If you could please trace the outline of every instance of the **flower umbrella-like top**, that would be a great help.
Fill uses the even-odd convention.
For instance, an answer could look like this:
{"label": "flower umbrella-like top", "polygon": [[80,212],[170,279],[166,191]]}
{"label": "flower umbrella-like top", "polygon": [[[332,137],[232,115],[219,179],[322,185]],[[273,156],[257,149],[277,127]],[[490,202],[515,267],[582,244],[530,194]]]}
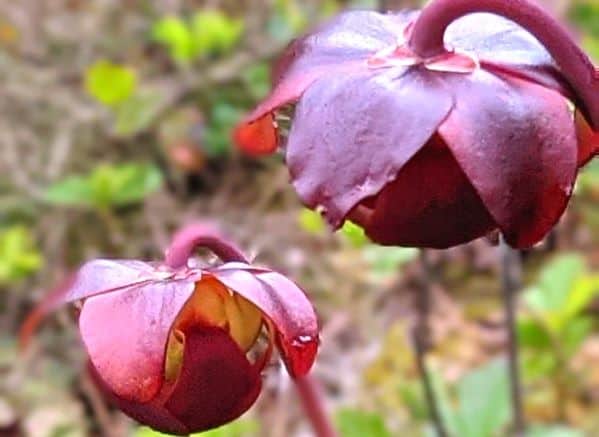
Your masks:
{"label": "flower umbrella-like top", "polygon": [[[240,147],[252,153],[274,152],[279,142],[274,112],[288,104],[297,103],[285,148],[285,155],[295,189],[306,206],[320,210],[335,229],[347,218],[363,226],[372,239],[382,244],[443,248],[464,243],[499,228],[510,245],[527,248],[542,239],[562,215],[572,191],[578,168],[599,152],[599,137],[590,127],[599,128],[599,76],[586,56],[572,42],[559,25],[531,3],[520,0],[494,1],[436,0],[422,12],[379,13],[366,11],[345,12],[313,33],[291,43],[274,70],[274,90],[235,131]],[[501,11],[532,28],[543,44],[522,26],[492,13],[467,13],[477,9]]]}

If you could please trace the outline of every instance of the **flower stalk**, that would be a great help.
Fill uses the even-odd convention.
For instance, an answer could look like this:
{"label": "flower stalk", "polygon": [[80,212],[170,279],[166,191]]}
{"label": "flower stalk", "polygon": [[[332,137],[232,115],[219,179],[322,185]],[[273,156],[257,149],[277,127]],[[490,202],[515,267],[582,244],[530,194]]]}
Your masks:
{"label": "flower stalk", "polygon": [[323,401],[321,384],[317,379],[310,375],[299,377],[294,380],[305,414],[310,421],[316,437],[337,437],[338,435],[334,428],[326,411]]}
{"label": "flower stalk", "polygon": [[521,268],[520,253],[508,246],[503,239],[500,244],[501,262],[501,272],[502,292],[504,303],[508,341],[508,357],[509,365],[510,387],[512,402],[513,432],[515,436],[519,437],[524,435],[526,427],[523,410],[522,391],[521,380],[519,368],[519,356],[517,335],[516,328],[517,306],[517,292],[520,287]]}
{"label": "flower stalk", "polygon": [[415,350],[416,362],[420,378],[422,383],[429,414],[435,430],[438,437],[447,437],[448,435],[443,422],[435,394],[431,377],[426,365],[426,354],[430,346],[430,331],[428,322],[430,311],[431,283],[433,271],[429,257],[429,252],[425,249],[420,250],[420,262],[422,270],[422,288],[417,295],[417,311],[418,317],[413,332],[413,338]]}
{"label": "flower stalk", "polygon": [[423,58],[430,58],[446,53],[447,49],[444,45],[444,35],[447,28],[453,21],[467,14],[478,12],[487,12],[496,14],[516,22],[536,37],[545,47],[555,60],[564,76],[574,91],[579,101],[578,103],[586,114],[594,130],[599,132],[599,72],[590,59],[577,45],[566,28],[533,0],[435,0],[425,7],[413,27],[409,42],[411,49]]}

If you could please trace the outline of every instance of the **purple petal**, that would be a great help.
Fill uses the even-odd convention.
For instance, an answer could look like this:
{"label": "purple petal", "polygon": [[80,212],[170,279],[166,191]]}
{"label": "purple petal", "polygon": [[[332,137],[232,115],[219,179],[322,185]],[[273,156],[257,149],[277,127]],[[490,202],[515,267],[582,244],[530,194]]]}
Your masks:
{"label": "purple petal", "polygon": [[317,317],[311,304],[303,291],[294,283],[281,274],[271,271],[253,273],[245,269],[215,268],[210,272],[227,287],[236,292],[257,306],[273,323],[279,335],[279,343],[285,363],[291,375],[296,376],[305,374],[313,364],[318,342],[318,330]]}
{"label": "purple petal", "polygon": [[329,77],[368,70],[367,59],[373,54],[384,48],[394,45],[403,35],[403,30],[413,14],[385,15],[368,11],[353,11],[340,14],[314,32],[293,42],[286,50],[275,67],[273,74],[274,90],[251,114],[245,122],[253,122],[285,104],[296,101],[311,83],[322,77]]}
{"label": "purple petal", "polygon": [[127,400],[139,402],[149,402],[158,392],[162,385],[164,370],[164,357],[168,336],[173,322],[195,289],[194,282],[174,281],[173,282],[153,283],[93,297],[85,300],[79,319],[80,331],[91,361],[101,377],[115,394]]}
{"label": "purple petal", "polygon": [[573,116],[562,96],[541,86],[517,79],[503,80],[483,70],[478,70],[467,77],[446,77],[447,81],[456,92],[456,107],[439,130],[458,162],[503,232],[508,242],[515,247],[528,247],[540,241],[555,224],[565,209],[573,187],[577,169],[577,143]]}
{"label": "purple petal", "polygon": [[399,171],[422,147],[435,132],[452,108],[452,97],[437,78],[438,74],[415,68],[402,76],[393,69],[368,75],[333,78],[319,81],[307,91],[297,108],[287,147],[287,161],[295,187],[304,203],[311,208],[322,207],[325,217],[335,228],[340,225],[348,212],[360,201],[379,192],[386,183],[396,178]]}

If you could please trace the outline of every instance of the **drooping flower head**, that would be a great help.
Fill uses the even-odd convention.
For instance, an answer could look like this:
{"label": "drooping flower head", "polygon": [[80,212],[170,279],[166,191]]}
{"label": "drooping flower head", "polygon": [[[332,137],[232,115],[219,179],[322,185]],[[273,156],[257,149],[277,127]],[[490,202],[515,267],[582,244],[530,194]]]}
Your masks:
{"label": "drooping flower head", "polygon": [[[138,421],[160,431],[183,435],[219,426],[238,417],[253,404],[261,390],[261,373],[269,359],[273,346],[277,346],[289,373],[294,377],[305,375],[313,364],[318,344],[316,314],[303,291],[285,276],[271,270],[250,265],[240,252],[207,225],[192,225],[176,235],[164,262],[97,260],[85,263],[70,282],[68,289],[61,299],[66,302],[84,300],[78,322],[95,380],[119,408]],[[192,262],[191,253],[196,246],[204,246],[220,257],[224,263],[200,267]],[[261,336],[266,338],[264,348],[258,348]]]}
{"label": "drooping flower head", "polygon": [[[274,90],[236,130],[236,139],[241,148],[255,154],[275,151],[280,141],[274,116],[284,106],[296,103],[284,155],[294,186],[304,204],[320,211],[335,229],[348,219],[360,224],[373,240],[382,244],[443,248],[467,242],[499,229],[513,247],[528,247],[540,241],[558,221],[570,198],[578,169],[599,152],[599,74],[561,26],[536,5],[527,0],[435,0],[422,11],[383,14],[366,11],[347,12],[289,46],[274,70]],[[514,22],[490,12],[506,15]]]}

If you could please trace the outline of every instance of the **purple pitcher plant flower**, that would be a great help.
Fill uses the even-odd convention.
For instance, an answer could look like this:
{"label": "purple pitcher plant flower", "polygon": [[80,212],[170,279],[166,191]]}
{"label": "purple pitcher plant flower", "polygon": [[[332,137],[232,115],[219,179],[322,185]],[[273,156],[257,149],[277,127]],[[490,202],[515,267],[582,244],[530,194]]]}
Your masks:
{"label": "purple pitcher plant flower", "polygon": [[[291,43],[275,67],[273,92],[239,125],[234,136],[242,149],[255,154],[271,153],[282,144],[294,187],[305,205],[321,212],[334,229],[348,219],[362,226],[373,241],[387,245],[444,248],[464,243],[499,230],[510,245],[523,249],[540,241],[560,219],[571,196],[579,168],[599,152],[599,74],[587,55],[578,48],[566,30],[539,6],[528,0],[433,0],[424,10],[383,14],[369,11],[354,11],[341,14],[312,33]],[[284,145],[277,131],[276,114],[294,104],[291,127]]]}
{"label": "purple pitcher plant flower", "polygon": [[[79,330],[89,358],[89,366],[94,379],[114,404],[132,418],[161,432],[184,435],[216,427],[235,419],[252,406],[261,391],[262,373],[270,358],[273,347],[277,347],[290,375],[297,379],[307,374],[313,364],[318,346],[318,328],[315,312],[305,293],[287,277],[269,269],[251,265],[243,255],[211,226],[196,223],[177,232],[163,262],[146,262],[134,260],[94,260],[84,264],[70,280],[58,297],[54,294],[52,306],[63,303],[82,301],[79,317]],[[200,265],[191,255],[196,246],[212,250],[223,262],[213,265]],[[260,350],[260,338],[267,339]]]}

